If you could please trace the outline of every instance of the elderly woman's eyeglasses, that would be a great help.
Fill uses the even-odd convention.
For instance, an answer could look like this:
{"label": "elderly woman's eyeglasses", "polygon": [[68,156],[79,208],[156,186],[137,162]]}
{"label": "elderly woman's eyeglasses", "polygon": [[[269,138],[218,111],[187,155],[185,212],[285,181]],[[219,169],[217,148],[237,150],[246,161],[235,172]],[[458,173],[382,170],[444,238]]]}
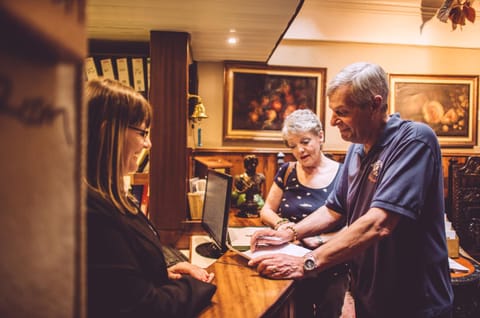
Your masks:
{"label": "elderly woman's eyeglasses", "polygon": [[142,137],[146,139],[148,137],[149,133],[149,129],[143,130],[145,129],[141,129],[137,127],[131,126],[129,126],[127,127],[138,132]]}

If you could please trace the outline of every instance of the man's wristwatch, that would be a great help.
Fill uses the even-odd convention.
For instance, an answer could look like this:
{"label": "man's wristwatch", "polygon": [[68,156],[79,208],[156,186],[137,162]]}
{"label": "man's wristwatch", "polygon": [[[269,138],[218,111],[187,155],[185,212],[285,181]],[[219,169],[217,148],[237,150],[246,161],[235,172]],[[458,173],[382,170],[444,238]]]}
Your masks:
{"label": "man's wristwatch", "polygon": [[316,267],[316,261],[312,253],[309,253],[304,256],[304,263],[303,268],[304,266],[304,271],[307,272],[313,271]]}

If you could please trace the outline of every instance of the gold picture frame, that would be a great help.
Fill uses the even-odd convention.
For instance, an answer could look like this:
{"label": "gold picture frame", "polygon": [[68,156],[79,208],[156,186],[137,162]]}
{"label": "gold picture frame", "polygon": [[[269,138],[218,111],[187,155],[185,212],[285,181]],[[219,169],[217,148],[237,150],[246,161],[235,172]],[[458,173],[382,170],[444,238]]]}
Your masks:
{"label": "gold picture frame", "polygon": [[425,123],[434,130],[442,147],[472,147],[476,144],[477,134],[478,83],[478,76],[462,75],[421,75],[389,74],[389,80],[390,88],[389,109],[391,113],[399,112],[403,119],[408,119]]}
{"label": "gold picture frame", "polygon": [[305,108],[312,109],[319,117],[320,121],[324,124],[325,112],[325,86],[326,68],[313,68],[278,66],[270,66],[259,63],[248,63],[226,62],[225,68],[224,121],[224,140],[277,141],[281,141],[281,129],[284,117],[296,109]]}

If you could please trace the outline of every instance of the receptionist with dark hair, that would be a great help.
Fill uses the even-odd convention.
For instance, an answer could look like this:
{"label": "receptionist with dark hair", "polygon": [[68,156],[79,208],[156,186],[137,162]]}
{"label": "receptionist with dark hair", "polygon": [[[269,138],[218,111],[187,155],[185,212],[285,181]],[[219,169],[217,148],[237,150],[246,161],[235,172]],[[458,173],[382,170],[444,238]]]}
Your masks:
{"label": "receptionist with dark hair", "polygon": [[148,135],[152,109],[142,95],[116,81],[106,79],[89,81],[86,88],[86,99],[88,110],[87,179],[87,249],[88,317],[114,318],[125,317],[137,318],[156,317],[194,317],[208,304],[217,287],[211,284],[214,275],[199,267],[186,262],[180,262],[168,268],[161,250],[159,235],[154,226],[140,210],[132,195],[125,189],[124,176],[137,170],[137,158],[142,149],[151,147],[151,141]]}

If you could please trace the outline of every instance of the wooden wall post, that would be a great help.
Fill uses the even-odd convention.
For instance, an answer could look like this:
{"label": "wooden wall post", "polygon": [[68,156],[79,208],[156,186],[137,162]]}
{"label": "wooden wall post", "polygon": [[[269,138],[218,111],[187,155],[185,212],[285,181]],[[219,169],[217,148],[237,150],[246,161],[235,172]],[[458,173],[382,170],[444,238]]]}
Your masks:
{"label": "wooden wall post", "polygon": [[186,201],[188,164],[187,159],[187,145],[186,130],[188,111],[187,107],[189,34],[182,32],[172,32],[152,31],[150,39],[150,55],[151,61],[149,98],[154,110],[151,131],[151,137],[153,146],[150,153],[150,217],[161,233],[163,243],[174,243],[180,234],[181,222],[186,219],[187,206]]}

